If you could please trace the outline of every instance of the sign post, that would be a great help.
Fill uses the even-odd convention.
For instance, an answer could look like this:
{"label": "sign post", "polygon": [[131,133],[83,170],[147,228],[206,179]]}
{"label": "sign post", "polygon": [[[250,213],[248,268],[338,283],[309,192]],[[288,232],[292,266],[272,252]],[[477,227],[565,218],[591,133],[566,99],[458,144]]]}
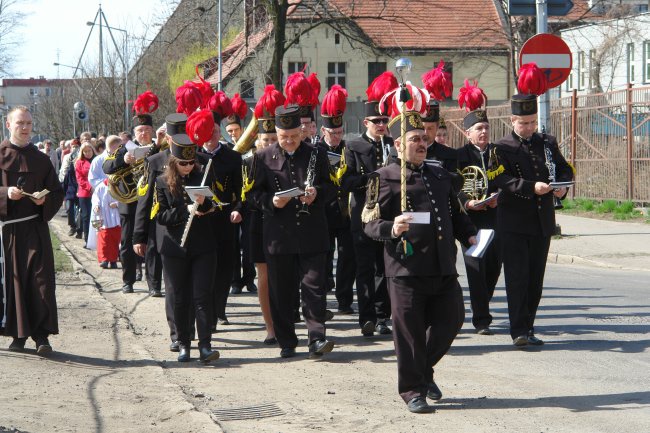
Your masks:
{"label": "sign post", "polygon": [[[559,86],[567,79],[571,72],[572,64],[572,55],[569,47],[560,37],[546,33],[542,33],[534,36],[526,41],[522,47],[519,58],[519,66],[529,63],[535,63],[544,73],[548,81],[548,87],[553,88]],[[540,131],[546,129],[550,112],[548,92],[539,97],[539,103],[538,118]]]}

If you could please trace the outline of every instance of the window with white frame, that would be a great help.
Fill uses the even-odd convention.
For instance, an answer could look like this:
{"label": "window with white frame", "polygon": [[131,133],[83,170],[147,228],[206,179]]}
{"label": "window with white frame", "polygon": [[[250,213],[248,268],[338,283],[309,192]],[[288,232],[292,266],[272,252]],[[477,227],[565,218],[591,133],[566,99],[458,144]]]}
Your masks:
{"label": "window with white frame", "polygon": [[584,51],[580,51],[578,57],[578,89],[581,90],[585,88],[587,84],[587,78],[588,72],[585,53]]}
{"label": "window with white frame", "polygon": [[568,93],[568,91],[572,91],[574,87],[573,84],[573,79],[574,75],[573,70],[568,76],[565,82],[566,89],[565,87],[565,89]]}
{"label": "window with white frame", "polygon": [[342,87],[346,87],[346,62],[328,62],[328,68],[327,85],[329,90],[334,84],[338,84],[342,86]]}
{"label": "window with white frame", "polygon": [[591,89],[595,87],[596,83],[596,69],[597,64],[596,55],[596,50],[590,50],[589,53],[589,88]]}
{"label": "window with white frame", "polygon": [[635,64],[634,47],[634,43],[627,43],[627,81],[632,84],[635,80]]}
{"label": "window with white frame", "polygon": [[643,58],[644,69],[643,67],[644,73],[644,83],[649,83],[650,81],[650,41],[644,41],[643,46],[644,60]]}

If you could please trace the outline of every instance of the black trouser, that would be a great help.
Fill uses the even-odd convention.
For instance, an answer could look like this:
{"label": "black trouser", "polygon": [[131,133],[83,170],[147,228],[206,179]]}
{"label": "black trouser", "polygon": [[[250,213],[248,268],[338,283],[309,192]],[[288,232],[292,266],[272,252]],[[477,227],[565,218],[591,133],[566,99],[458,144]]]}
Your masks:
{"label": "black trouser", "polygon": [[362,231],[352,231],[356,265],[356,286],[359,309],[359,323],[361,327],[368,321],[376,323],[378,319],[385,319],[390,318],[391,310],[391,301],[388,295],[383,259],[384,249],[383,243],[372,240]]}
{"label": "black trouser", "polygon": [[461,289],[455,276],[445,277],[399,277],[389,278],[388,285],[391,299],[394,343],[396,352],[398,369],[398,392],[405,402],[419,396],[425,396],[427,392],[427,384],[433,380],[433,368],[447,352],[460,329],[464,319],[464,309]]}
{"label": "black trouser", "polygon": [[[163,269],[163,276],[165,284],[165,308],[166,318],[170,332],[170,338],[172,342],[179,340],[175,320],[174,312],[175,294],[173,285],[171,284],[166,270]],[[195,332],[194,324],[195,320],[194,309],[193,304],[191,304],[188,312],[190,331],[190,336],[194,336]],[[162,256],[161,258],[161,264],[162,262]]]}
{"label": "black trouser", "polygon": [[232,276],[232,285],[236,285],[242,287],[254,282],[256,275],[254,264],[250,261],[249,243],[243,238],[247,235],[249,220],[249,212],[243,210],[242,215],[242,222],[234,225],[235,234],[233,251],[234,257],[234,262]]}
{"label": "black trouser", "polygon": [[156,226],[155,221],[150,221],[148,229],[149,233],[148,234],[147,247],[145,255],[145,269],[147,284],[150,291],[152,290],[161,291],[162,265],[162,261],[157,249],[156,240]]}
{"label": "black trouser", "polygon": [[212,288],[213,298],[213,312],[214,310],[213,324],[217,324],[217,318],[226,319],[226,308],[228,297],[230,290],[231,278],[235,264],[235,256],[233,253],[236,233],[239,229],[239,225],[232,224],[229,219],[230,217],[230,211],[218,211],[213,219],[216,229],[216,241],[217,249],[216,266],[213,271],[215,274]]}
{"label": "black trouser", "polygon": [[189,347],[191,341],[190,318],[189,312],[193,302],[197,328],[199,347],[211,347],[212,307],[212,297],[211,290],[217,253],[212,252],[180,258],[162,255],[163,266],[168,277],[169,283],[173,288],[175,298],[174,303],[174,315],[178,339],[180,343]]}
{"label": "black trouser", "polygon": [[513,339],[519,336],[534,332],[534,323],[538,306],[541,299],[545,269],[550,242],[550,237],[525,235],[505,232],[501,233],[502,251],[510,325],[510,333]]}
{"label": "black trouser", "polygon": [[89,197],[85,198],[81,197],[79,199],[79,205],[81,216],[81,228],[77,228],[83,232],[83,238],[86,242],[88,240],[88,236],[90,223],[90,216],[92,204],[91,203],[91,198]]}
{"label": "black trouser", "polygon": [[478,329],[488,327],[492,321],[492,316],[489,310],[489,304],[493,296],[494,290],[501,272],[501,250],[499,237],[496,234],[487,250],[482,258],[469,257],[465,255],[466,248],[462,247],[469,289],[472,313],[472,323],[474,327]]}
{"label": "black trouser", "polygon": [[129,214],[120,214],[121,229],[120,259],[122,266],[122,275],[123,283],[131,285],[135,284],[135,278],[137,263],[137,256],[133,249],[133,235],[135,215],[133,212]]}
{"label": "black trouser", "polygon": [[78,227],[77,222],[78,202],[78,198],[72,199],[66,199],[67,205],[67,209],[66,209],[68,224],[71,229],[77,231],[75,232],[81,233],[81,227]]}
{"label": "black trouser", "polygon": [[302,311],[308,331],[308,343],[325,338],[325,329],[326,293],[325,282],[326,262],[326,252],[321,253],[303,254],[289,254],[283,255],[267,254],[268,278],[270,303],[275,335],[281,348],[296,348],[298,341],[295,331],[294,316],[294,304],[296,294],[299,290],[302,297]]}
{"label": "black trouser", "polygon": [[353,290],[356,268],[352,235],[349,226],[338,228],[330,229],[330,248],[327,258],[327,273],[328,279],[333,279],[333,269],[334,251],[337,250],[336,281],[336,290],[335,292],[339,308],[346,307],[350,307],[353,301]]}

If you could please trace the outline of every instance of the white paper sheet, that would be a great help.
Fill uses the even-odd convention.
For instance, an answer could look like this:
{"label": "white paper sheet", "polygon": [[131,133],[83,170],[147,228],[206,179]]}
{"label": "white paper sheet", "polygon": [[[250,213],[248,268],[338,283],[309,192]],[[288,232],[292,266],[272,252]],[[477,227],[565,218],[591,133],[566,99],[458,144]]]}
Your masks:
{"label": "white paper sheet", "polygon": [[490,229],[480,229],[477,234],[476,238],[477,240],[477,244],[471,246],[466,250],[465,255],[477,258],[482,258],[489,245],[494,237],[494,230]]}
{"label": "white paper sheet", "polygon": [[411,216],[413,218],[407,223],[412,224],[430,224],[430,213],[428,212],[403,212],[403,215],[407,216]]}

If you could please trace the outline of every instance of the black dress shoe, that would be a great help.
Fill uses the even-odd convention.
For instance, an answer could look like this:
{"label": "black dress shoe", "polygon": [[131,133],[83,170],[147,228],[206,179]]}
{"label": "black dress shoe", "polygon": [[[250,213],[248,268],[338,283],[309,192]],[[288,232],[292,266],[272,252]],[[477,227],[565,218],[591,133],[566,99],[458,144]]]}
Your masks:
{"label": "black dress shoe", "polygon": [[218,318],[218,324],[223,325],[230,325],[230,323],[227,317],[222,317],[224,318]]}
{"label": "black dress shoe", "polygon": [[413,413],[430,413],[435,412],[435,407],[431,406],[426,402],[426,398],[422,396],[417,396],[419,397],[415,397],[408,402],[407,405],[408,410]]}
{"label": "black dress shoe", "polygon": [[52,354],[52,348],[47,338],[45,337],[37,337],[35,342],[36,344],[36,353],[41,356],[45,356],[50,354],[51,352]]}
{"label": "black dress shoe", "polygon": [[190,360],[190,350],[189,346],[183,345],[181,344],[179,348],[179,352],[178,359],[177,357],[178,362],[189,362]]}
{"label": "black dress shoe", "polygon": [[273,345],[277,344],[277,339],[274,337],[271,337],[267,338],[262,342],[266,345]]}
{"label": "black dress shoe", "polygon": [[290,358],[295,356],[296,354],[295,348],[282,348],[280,354],[281,358]]}
{"label": "black dress shoe", "polygon": [[200,358],[200,362],[204,363],[208,363],[219,359],[220,355],[219,351],[213,350],[211,348],[207,347],[201,347],[200,349],[199,347]]}
{"label": "black dress shoe", "polygon": [[142,281],[143,275],[141,270],[137,270],[135,276],[135,280],[138,281]]}
{"label": "black dress shoe", "polygon": [[133,285],[129,284],[126,284],[121,288],[122,292],[126,294],[135,292],[134,291],[133,288]]}
{"label": "black dress shoe", "polygon": [[334,318],[334,314],[331,310],[327,309],[325,312],[325,320],[323,321],[327,322],[333,319]]}
{"label": "black dress shoe", "polygon": [[313,342],[309,344],[309,348],[310,358],[320,357],[324,354],[332,351],[334,347],[334,343],[325,339],[321,339]]}
{"label": "black dress shoe", "polygon": [[528,337],[525,335],[521,335],[513,339],[513,345],[517,347],[523,347],[528,345]]}
{"label": "black dress shoe", "polygon": [[160,290],[152,289],[149,293],[151,297],[155,297],[158,298],[163,297],[162,293]]}
{"label": "black dress shoe", "polygon": [[11,343],[8,348],[8,350],[18,352],[20,352],[24,351],[25,343],[27,339],[28,338],[13,338],[13,339]]}
{"label": "black dress shoe", "polygon": [[70,236],[74,236],[76,234],[76,230],[75,228],[71,228],[68,232],[69,237]]}
{"label": "black dress shoe", "polygon": [[392,330],[387,326],[386,320],[379,320],[375,328],[376,332],[381,335],[388,335],[392,334]]}
{"label": "black dress shoe", "polygon": [[527,338],[529,346],[530,345],[539,346],[544,345],[544,341],[538,338],[533,334],[529,334]]}
{"label": "black dress shoe", "polygon": [[355,310],[350,306],[342,306],[344,307],[339,306],[338,311],[338,313],[343,314],[354,314]]}
{"label": "black dress shoe", "polygon": [[110,269],[116,269],[118,268],[117,263],[118,262],[110,262]]}
{"label": "black dress shoe", "polygon": [[83,237],[83,233],[81,232],[77,232],[75,238],[78,239],[82,239]]}
{"label": "black dress shoe", "polygon": [[476,329],[476,333],[480,335],[491,336],[489,335],[494,335],[494,332],[488,327],[481,327],[483,328],[478,328]]}
{"label": "black dress shoe", "polygon": [[361,329],[362,335],[366,337],[373,336],[375,330],[375,326],[374,322],[370,321],[366,321],[362,327]]}
{"label": "black dress shoe", "polygon": [[427,388],[427,396],[429,399],[436,400],[436,401],[441,399],[442,397],[442,393],[438,386],[436,385],[435,381],[428,383]]}
{"label": "black dress shoe", "polygon": [[172,352],[179,352],[180,350],[180,342],[177,340],[176,340],[171,343],[170,342],[169,350]]}
{"label": "black dress shoe", "polygon": [[240,284],[232,284],[230,293],[233,294],[241,294],[242,292],[242,285]]}
{"label": "black dress shoe", "polygon": [[106,261],[104,261],[99,264],[99,265],[101,268],[106,269],[109,267],[109,263]]}
{"label": "black dress shoe", "polygon": [[246,287],[247,291],[251,293],[257,293],[258,289],[256,285],[254,283],[250,283],[246,285]]}

